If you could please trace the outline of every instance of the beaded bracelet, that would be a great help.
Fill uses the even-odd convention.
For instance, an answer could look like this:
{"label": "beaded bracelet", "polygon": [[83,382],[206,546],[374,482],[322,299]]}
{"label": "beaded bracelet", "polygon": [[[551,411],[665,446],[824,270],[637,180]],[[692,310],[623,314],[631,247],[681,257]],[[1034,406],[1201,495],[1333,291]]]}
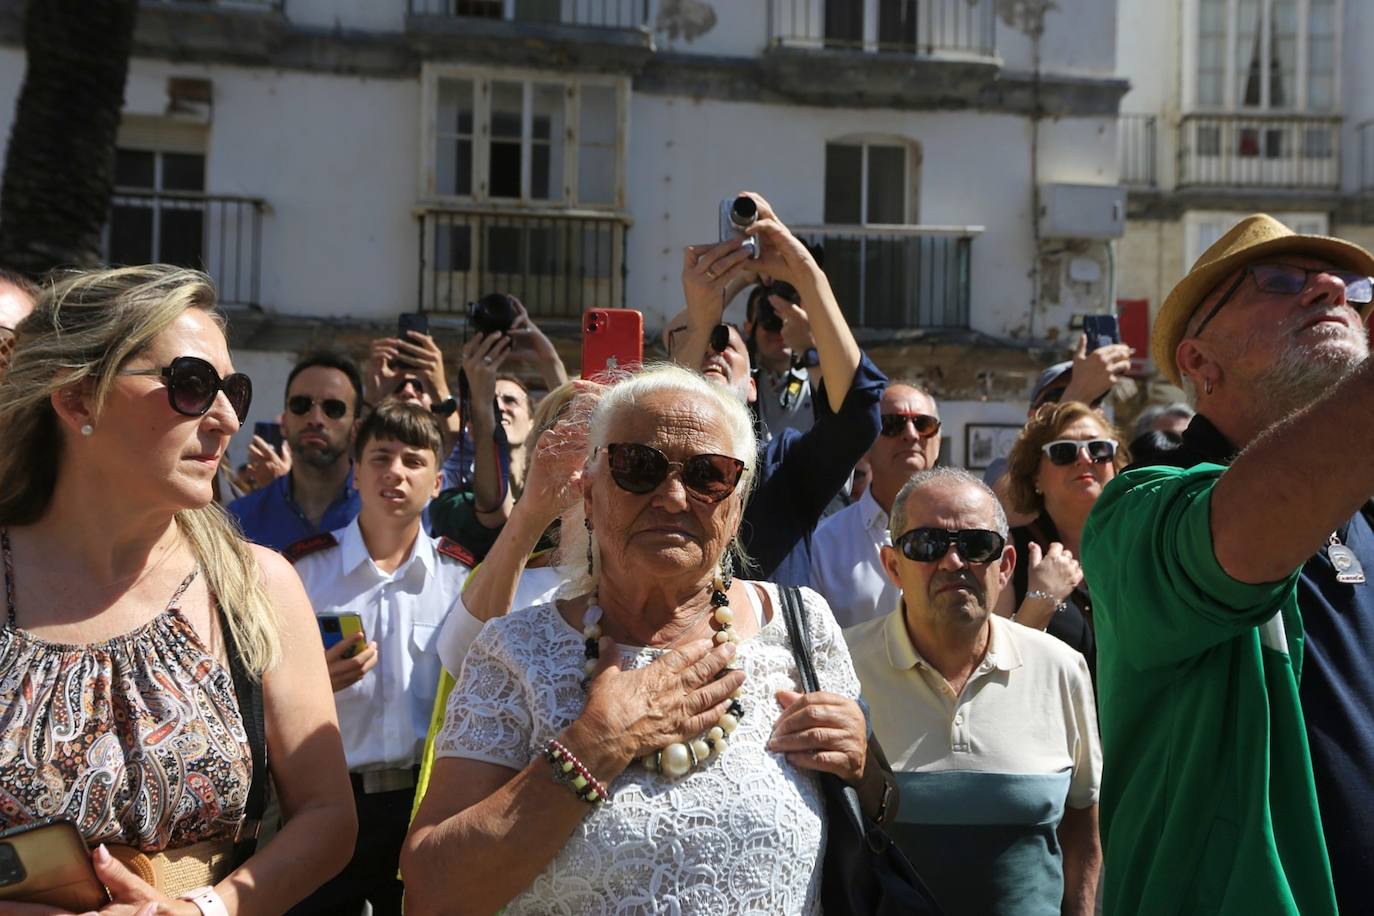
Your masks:
{"label": "beaded bracelet", "polygon": [[598,806],[612,799],[604,784],[595,779],[583,763],[556,739],[550,739],[543,748],[543,754],[553,768],[555,780],[569,787],[579,799],[594,806]]}

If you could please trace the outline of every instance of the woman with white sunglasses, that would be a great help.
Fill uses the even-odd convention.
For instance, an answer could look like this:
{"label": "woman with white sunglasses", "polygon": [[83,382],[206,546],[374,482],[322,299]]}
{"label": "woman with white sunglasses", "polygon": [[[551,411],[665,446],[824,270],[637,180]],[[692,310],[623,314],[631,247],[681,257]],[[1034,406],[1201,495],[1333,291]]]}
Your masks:
{"label": "woman with white sunglasses", "polygon": [[1046,631],[1082,652],[1095,673],[1095,645],[1090,594],[1078,561],[1084,524],[1103,488],[1130,460],[1121,435],[1100,411],[1078,401],[1042,405],[1028,422],[1012,448],[1008,461],[1009,498],[1015,511],[1034,516],[1030,523],[1011,529],[1018,562],[1009,588],[1003,591],[996,610],[1021,624]]}

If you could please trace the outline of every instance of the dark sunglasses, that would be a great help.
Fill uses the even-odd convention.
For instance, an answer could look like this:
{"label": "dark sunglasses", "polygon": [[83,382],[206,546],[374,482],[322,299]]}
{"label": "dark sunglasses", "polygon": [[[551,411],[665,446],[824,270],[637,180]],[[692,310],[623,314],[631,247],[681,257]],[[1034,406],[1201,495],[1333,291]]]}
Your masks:
{"label": "dark sunglasses", "polygon": [[776,296],[792,304],[800,304],[800,297],[795,287],[784,281],[776,281],[765,288],[758,301],[757,312],[758,325],[765,330],[771,332],[780,332],[783,326],[783,320],[768,297]]}
{"label": "dark sunglasses", "polygon": [[347,412],[349,406],[342,400],[329,398],[317,401],[306,395],[296,395],[288,399],[287,406],[291,413],[297,416],[305,416],[318,402],[327,418],[335,420],[342,418]]}
{"label": "dark sunglasses", "polygon": [[996,531],[980,529],[968,529],[953,531],[940,528],[924,527],[910,530],[896,539],[895,544],[907,559],[917,562],[933,562],[943,558],[953,544],[959,554],[968,563],[985,563],[1000,557],[1006,542],[1004,537]]}
{"label": "dark sunglasses", "polygon": [[711,350],[718,354],[723,354],[730,346],[729,325],[722,323],[713,328],[708,339],[708,344]]}
{"label": "dark sunglasses", "polygon": [[1077,461],[1080,451],[1085,451],[1093,463],[1105,463],[1111,461],[1115,456],[1119,444],[1114,440],[1107,439],[1073,440],[1064,439],[1050,442],[1042,446],[1042,450],[1053,465],[1064,466],[1070,465]]}
{"label": "dark sunglasses", "polygon": [[159,376],[165,380],[170,406],[179,414],[196,417],[205,415],[213,405],[219,392],[223,391],[241,424],[246,418],[252,398],[252,382],[244,373],[234,373],[222,379],[210,363],[198,357],[183,356],[175,358],[167,367],[121,371],[120,375],[139,376]]}
{"label": "dark sunglasses", "polygon": [[905,413],[883,413],[881,417],[881,435],[888,437],[895,437],[904,434],[909,423],[913,425],[918,436],[923,439],[929,438],[937,434],[941,427],[941,420],[933,415]]}
{"label": "dark sunglasses", "polygon": [[653,492],[677,469],[684,487],[690,496],[704,503],[718,503],[735,491],[745,464],[734,457],[717,454],[698,454],[680,462],[671,461],[659,450],[647,445],[631,443],[613,443],[606,446],[611,477],[624,491],[640,495]]}
{"label": "dark sunglasses", "polygon": [[1328,274],[1341,280],[1345,286],[1345,302],[1361,305],[1374,301],[1374,278],[1354,272],[1332,268],[1308,269],[1294,266],[1274,264],[1254,264],[1246,267],[1197,327],[1192,336],[1197,337],[1235,293],[1247,277],[1253,277],[1259,290],[1266,293],[1284,295],[1298,295],[1306,289],[1312,276],[1322,274]]}

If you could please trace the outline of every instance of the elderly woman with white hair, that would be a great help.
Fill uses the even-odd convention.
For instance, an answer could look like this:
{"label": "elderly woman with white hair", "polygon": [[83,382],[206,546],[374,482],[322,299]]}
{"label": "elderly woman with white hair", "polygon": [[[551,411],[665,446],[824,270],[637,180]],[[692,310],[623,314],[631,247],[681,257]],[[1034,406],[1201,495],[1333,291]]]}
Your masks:
{"label": "elderly woman with white hair", "polygon": [[666,367],[644,371],[609,388],[592,414],[583,491],[587,527],[574,551],[579,567],[562,592],[568,598],[523,609],[488,623],[467,656],[438,741],[436,770],[401,857],[409,914],[566,912],[817,913],[826,825],[817,771],[831,772],[866,791],[866,722],[855,699],[859,686],[844,641],[822,598],[802,592],[822,691],[802,695],[776,586],[729,579],[729,559],[758,452],[749,415],[738,396],[683,369]]}

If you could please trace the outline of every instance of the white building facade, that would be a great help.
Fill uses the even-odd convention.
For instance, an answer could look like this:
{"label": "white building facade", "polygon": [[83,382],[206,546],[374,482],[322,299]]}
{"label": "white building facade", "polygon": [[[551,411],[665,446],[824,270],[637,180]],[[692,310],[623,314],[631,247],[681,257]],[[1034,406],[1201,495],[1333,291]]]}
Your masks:
{"label": "white building facade", "polygon": [[[1117,74],[1117,4],[1100,0],[354,0],[146,1],[141,8],[121,130],[107,246],[110,261],[172,260],[201,266],[215,277],[234,320],[235,358],[258,382],[257,420],[281,409],[276,395],[298,350],[357,331],[360,338],[392,327],[399,311],[428,310],[437,327],[458,327],[466,303],[498,288],[518,295],[543,327],[575,353],[578,316],[588,307],[637,307],[651,336],[681,305],[682,247],[717,238],[717,202],[744,188],[761,192],[798,233],[825,246],[826,269],[864,345],[887,371],[925,380],[945,407],[946,461],[978,465],[965,441],[1024,421],[1025,395],[1038,368],[1061,355],[1074,314],[1110,310],[1114,301],[1118,114],[1126,83]],[[17,0],[2,0],[0,19],[0,137],[7,137],[25,67]],[[1068,193],[1063,213],[1046,203],[1051,184]]]}
{"label": "white building facade", "polygon": [[1121,246],[1120,296],[1152,314],[1199,255],[1235,222],[1256,210],[1270,212],[1297,231],[1341,236],[1369,247],[1374,240],[1374,77],[1362,58],[1363,38],[1374,38],[1374,4],[1353,0],[1119,0],[1119,69],[1133,87],[1122,101],[1120,176],[1129,190],[1127,231]]}

